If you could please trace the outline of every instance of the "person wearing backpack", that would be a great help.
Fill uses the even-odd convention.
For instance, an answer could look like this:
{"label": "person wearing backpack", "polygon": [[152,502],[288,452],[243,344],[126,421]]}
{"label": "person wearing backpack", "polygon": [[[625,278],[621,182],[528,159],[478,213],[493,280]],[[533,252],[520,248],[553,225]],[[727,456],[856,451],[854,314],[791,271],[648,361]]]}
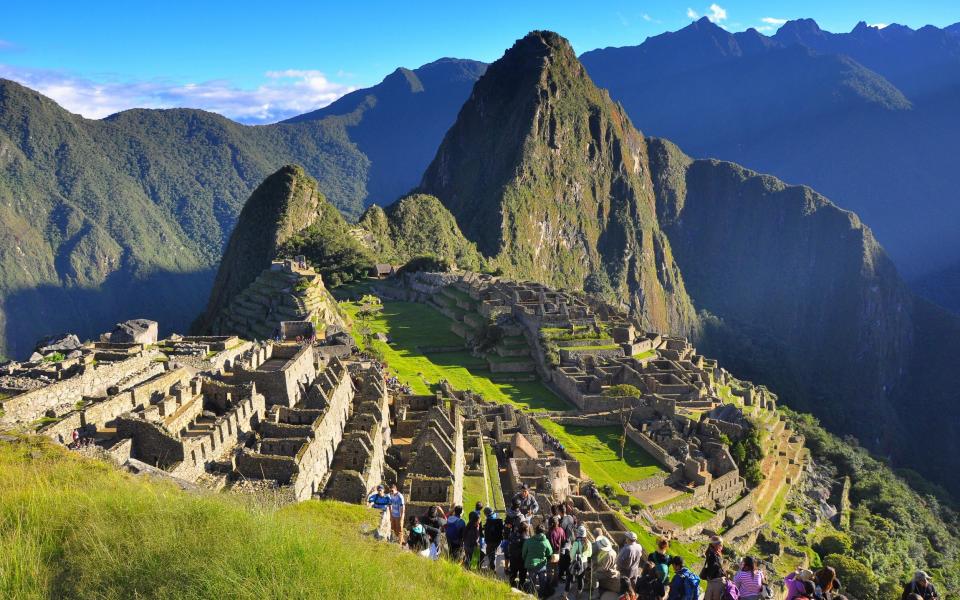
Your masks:
{"label": "person wearing backpack", "polygon": [[646,561],[643,566],[640,578],[637,583],[637,592],[639,600],[662,600],[666,594],[666,589],[656,565],[651,561]]}
{"label": "person wearing backpack", "polygon": [[486,517],[483,530],[483,536],[486,542],[486,551],[480,561],[485,560],[488,567],[491,571],[495,570],[495,561],[497,550],[500,546],[504,537],[504,530],[505,526],[503,521],[495,511],[490,507],[486,507],[484,510]]}
{"label": "person wearing backpack", "polygon": [[467,525],[462,518],[463,506],[455,506],[453,513],[448,518],[445,527],[445,531],[449,553],[451,559],[458,562],[462,559],[463,541],[464,531]]}
{"label": "person wearing backpack", "polygon": [[743,559],[740,569],[734,576],[733,581],[738,593],[734,600],[760,600],[765,580],[763,571],[757,568],[755,558],[748,556]]}
{"label": "person wearing backpack", "polygon": [[577,596],[582,593],[584,586],[584,581],[589,568],[590,559],[592,555],[592,544],[587,538],[587,531],[585,527],[581,525],[576,528],[575,533],[575,539],[571,545],[570,552],[571,562],[570,560],[569,574],[566,583],[565,591],[570,592],[572,587],[576,584]]}
{"label": "person wearing backpack", "polygon": [[699,600],[700,593],[699,588],[701,579],[684,565],[683,557],[675,556],[670,560],[674,571],[674,575],[671,581],[669,594],[667,600]]}
{"label": "person wearing backpack", "polygon": [[535,583],[540,597],[546,599],[552,592],[547,575],[547,566],[551,556],[554,552],[546,534],[543,524],[536,526],[535,534],[524,542],[522,549],[522,557],[526,570]]}
{"label": "person wearing backpack", "polygon": [[701,580],[707,581],[707,585],[704,600],[721,600],[725,587],[726,567],[722,552],[723,552],[723,541],[721,537],[716,535],[711,537],[706,553],[705,558],[704,566],[699,575]]}
{"label": "person wearing backpack", "polygon": [[527,571],[525,567],[523,556],[523,547],[530,535],[530,526],[524,521],[519,521],[511,533],[507,553],[509,558],[508,571],[509,584],[516,589],[523,589],[527,578]]}
{"label": "person wearing backpack", "polygon": [[659,538],[657,542],[657,548],[648,556],[648,560],[654,564],[656,572],[659,574],[661,581],[665,586],[669,584],[670,580],[670,562],[671,558],[668,553],[669,547],[669,540],[665,538]]}

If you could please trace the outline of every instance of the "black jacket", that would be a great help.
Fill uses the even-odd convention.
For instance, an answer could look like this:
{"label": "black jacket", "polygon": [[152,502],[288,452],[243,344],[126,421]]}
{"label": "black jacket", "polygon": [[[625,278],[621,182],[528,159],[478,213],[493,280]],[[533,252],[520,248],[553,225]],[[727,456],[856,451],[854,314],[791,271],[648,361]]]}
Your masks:
{"label": "black jacket", "polygon": [[925,588],[920,588],[915,582],[911,581],[904,588],[901,600],[909,600],[910,595],[915,594],[919,595],[925,600],[937,600],[939,597],[932,583],[928,582]]}
{"label": "black jacket", "polygon": [[725,561],[721,555],[708,548],[705,558],[705,564],[700,574],[700,578],[707,581],[724,577],[725,575]]}
{"label": "black jacket", "polygon": [[484,526],[484,536],[488,548],[495,548],[502,542],[504,533],[504,521],[498,517],[491,516],[486,519]]}

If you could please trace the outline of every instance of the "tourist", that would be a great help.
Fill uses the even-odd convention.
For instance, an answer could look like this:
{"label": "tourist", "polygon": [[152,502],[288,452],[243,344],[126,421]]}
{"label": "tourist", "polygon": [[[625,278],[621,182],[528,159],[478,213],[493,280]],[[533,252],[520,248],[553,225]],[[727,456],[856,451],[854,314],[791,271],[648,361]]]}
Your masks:
{"label": "tourist", "polygon": [[733,578],[733,582],[739,593],[740,600],[759,600],[762,592],[765,579],[763,571],[758,568],[753,557],[748,556],[743,559],[740,569]]}
{"label": "tourist", "polygon": [[402,545],[404,532],[403,529],[406,508],[404,496],[400,492],[396,483],[391,484],[390,501],[390,511],[391,529],[398,543]]}
{"label": "tourist", "polygon": [[479,520],[483,513],[483,507],[484,507],[482,502],[478,501],[475,505],[475,509],[468,514],[468,523],[471,516],[472,517],[475,513]]}
{"label": "tourist", "polygon": [[452,514],[448,516],[445,526],[445,531],[448,549],[451,560],[458,561],[462,560],[463,540],[463,536],[466,524],[462,518],[463,506],[455,506]]}
{"label": "tourist", "polygon": [[[480,513],[477,511],[470,511],[463,535],[464,561],[465,568],[470,570],[474,552],[478,549],[480,542],[481,534]],[[478,569],[482,560],[482,556],[478,560]]]}
{"label": "tourist", "polygon": [[825,600],[833,600],[842,586],[833,567],[825,566],[816,572],[813,579],[817,596]]}
{"label": "tourist", "polygon": [[530,536],[530,529],[528,523],[520,521],[511,534],[509,542],[507,557],[510,559],[507,565],[509,577],[509,582],[512,587],[522,590],[526,582],[527,572],[524,562],[523,553],[523,549],[526,542]]}
{"label": "tourist", "polygon": [[669,540],[662,537],[657,540],[657,546],[655,550],[648,555],[648,560],[654,564],[657,572],[660,576],[661,582],[666,586],[670,580],[669,568],[670,568]]}
{"label": "tourist", "polygon": [[641,565],[644,560],[643,549],[637,541],[637,534],[628,530],[624,544],[617,556],[617,568],[620,574],[621,582],[620,593],[632,600],[636,600],[636,586],[640,573]]}
{"label": "tourist", "polygon": [[566,545],[562,546],[559,552],[558,578],[562,581],[566,581],[571,563],[570,547],[576,538],[576,533],[577,521],[576,517],[568,513],[566,504],[560,504],[558,508],[560,519],[559,525],[564,531],[566,535]]}
{"label": "tourist", "polygon": [[522,550],[522,556],[525,568],[536,586],[541,598],[547,598],[550,592],[547,577],[547,565],[554,551],[546,535],[543,524],[536,526],[535,534],[524,542]]}
{"label": "tourist", "polygon": [[495,562],[497,550],[504,540],[504,532],[505,526],[503,521],[495,511],[491,507],[487,507],[483,510],[486,517],[484,525],[483,534],[486,544],[486,550],[484,554],[481,558],[481,562],[485,562],[487,566],[491,571],[495,570]]}
{"label": "tourist", "polygon": [[560,553],[567,543],[567,537],[566,533],[560,526],[560,522],[558,516],[554,516],[550,518],[549,524],[548,539],[554,551],[550,558],[549,570],[551,571],[550,576],[550,581],[552,586],[556,585],[560,578]]}
{"label": "tourist", "polygon": [[714,535],[710,539],[706,552],[704,565],[700,574],[700,578],[707,581],[707,587],[704,596],[704,600],[721,600],[725,585],[725,579],[726,571],[725,560],[722,553],[723,549],[723,541],[721,537]]}
{"label": "tourist", "polygon": [[937,600],[939,597],[935,589],[930,576],[922,570],[918,570],[911,581],[905,586],[902,596],[902,600],[907,600],[911,594],[919,596],[924,600]]}
{"label": "tourist", "polygon": [[600,590],[618,592],[620,585],[620,577],[616,565],[616,559],[617,555],[611,541],[606,536],[598,535],[595,542],[596,550],[594,554],[593,567],[593,576],[596,580]]}
{"label": "tourist", "polygon": [[570,547],[570,560],[569,575],[566,581],[566,586],[565,591],[569,593],[575,584],[578,597],[584,589],[584,581],[589,569],[592,552],[592,545],[587,538],[587,529],[582,525],[576,528],[574,540]]}
{"label": "tourist", "polygon": [[413,519],[408,539],[408,546],[410,550],[419,553],[423,553],[429,548],[429,543],[425,528],[420,522],[419,518],[413,516]]}
{"label": "tourist", "polygon": [[784,584],[787,594],[784,600],[794,600],[802,596],[804,592],[806,582],[812,582],[813,574],[810,570],[804,569],[799,569],[787,575],[784,579]]}
{"label": "tourist", "polygon": [[431,555],[439,554],[440,542],[440,535],[443,529],[445,523],[445,519],[440,506],[430,506],[422,523],[427,532],[432,548]]}
{"label": "tourist", "polygon": [[667,600],[697,600],[699,596],[699,592],[700,578],[694,574],[684,564],[683,558],[679,556],[672,556],[671,563],[674,573],[671,583]]}
{"label": "tourist", "polygon": [[648,560],[643,563],[641,574],[637,582],[637,587],[636,592],[640,600],[662,600],[666,594],[666,588],[656,564]]}
{"label": "tourist", "polygon": [[368,496],[367,501],[369,506],[378,510],[382,513],[388,509],[390,505],[390,497],[387,493],[386,495],[384,486],[382,484],[377,486],[375,492]]}
{"label": "tourist", "polygon": [[519,512],[526,516],[530,516],[539,513],[540,509],[539,505],[535,497],[530,491],[528,484],[523,484],[520,490],[514,499],[519,501]]}

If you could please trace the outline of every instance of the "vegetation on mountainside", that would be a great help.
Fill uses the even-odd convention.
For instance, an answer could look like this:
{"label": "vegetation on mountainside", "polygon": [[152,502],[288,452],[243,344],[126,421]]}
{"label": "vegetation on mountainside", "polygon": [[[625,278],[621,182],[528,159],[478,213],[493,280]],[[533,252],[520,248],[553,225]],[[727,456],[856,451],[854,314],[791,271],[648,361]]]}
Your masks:
{"label": "vegetation on mountainside", "polygon": [[280,507],[273,505],[269,495],[251,497],[185,493],[171,484],[132,477],[105,463],[79,457],[41,438],[28,438],[18,443],[0,442],[0,596],[25,600],[47,598],[231,598],[257,600],[264,598],[371,598],[390,595],[431,600],[442,598],[511,598],[506,585],[473,575],[446,561],[432,562],[370,537],[378,519],[371,509],[332,501],[313,501]]}
{"label": "vegetation on mountainside", "polygon": [[835,470],[837,478],[851,477],[851,495],[850,528],[844,532],[849,538],[849,545],[842,537],[814,547],[819,551],[846,557],[841,561],[822,555],[825,564],[840,563],[852,573],[859,572],[856,561],[867,566],[866,574],[856,576],[869,590],[880,589],[880,595],[864,596],[892,600],[900,594],[899,584],[908,580],[915,569],[923,569],[933,574],[941,594],[960,591],[960,518],[950,497],[929,485],[918,485],[919,478],[909,473],[899,477],[885,463],[873,458],[852,438],[840,439],[823,429],[814,417],[780,407],[794,429],[803,434],[815,460],[828,465]]}
{"label": "vegetation on mountainside", "polygon": [[730,445],[731,456],[738,467],[741,474],[750,486],[757,486],[762,481],[763,477],[760,467],[764,454],[761,444],[759,430],[755,425],[743,438]]}
{"label": "vegetation on mountainside", "polygon": [[360,219],[359,225],[372,234],[380,261],[403,265],[415,257],[430,256],[447,261],[463,270],[480,271],[485,264],[475,245],[464,237],[451,213],[435,197],[423,194],[415,194],[403,198],[385,209],[375,206],[370,207]]}
{"label": "vegetation on mountainside", "polygon": [[[589,80],[567,41],[553,32],[535,31],[515,43],[481,78],[444,140],[418,191],[436,196],[452,212],[465,235],[507,275],[574,289],[601,286],[637,311],[638,316],[653,329],[681,333],[694,330],[696,318],[667,241],[657,225],[648,172],[637,167],[645,162],[645,143],[620,108]],[[596,282],[598,271],[607,273]]]}

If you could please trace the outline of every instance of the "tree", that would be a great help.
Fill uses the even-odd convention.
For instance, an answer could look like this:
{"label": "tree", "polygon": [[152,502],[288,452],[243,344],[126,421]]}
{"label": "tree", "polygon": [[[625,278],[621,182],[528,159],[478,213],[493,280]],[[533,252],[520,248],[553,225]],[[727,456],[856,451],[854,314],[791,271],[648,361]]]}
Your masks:
{"label": "tree", "polygon": [[814,544],[813,548],[821,557],[836,554],[846,555],[852,551],[853,545],[852,541],[849,535],[845,533],[836,531],[832,531],[822,536],[820,540]]}
{"label": "tree", "polygon": [[833,567],[844,587],[851,596],[858,598],[877,598],[879,593],[879,582],[869,567],[856,559],[843,554],[831,554],[823,558],[824,565]]}

